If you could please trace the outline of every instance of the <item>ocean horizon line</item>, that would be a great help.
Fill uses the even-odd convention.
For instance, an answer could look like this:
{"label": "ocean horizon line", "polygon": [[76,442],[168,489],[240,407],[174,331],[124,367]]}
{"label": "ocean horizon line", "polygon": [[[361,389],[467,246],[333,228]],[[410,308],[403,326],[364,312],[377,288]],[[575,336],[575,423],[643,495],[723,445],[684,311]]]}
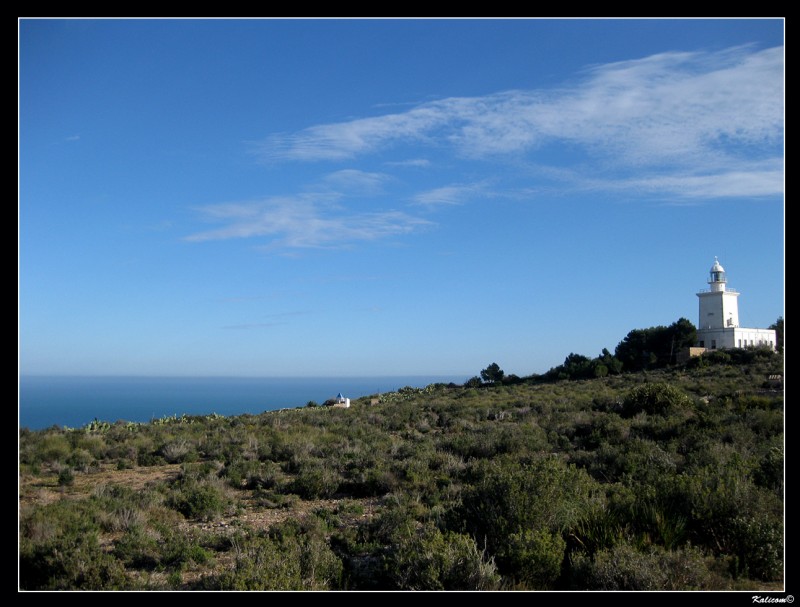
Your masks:
{"label": "ocean horizon line", "polygon": [[380,378],[422,378],[463,377],[468,378],[476,374],[475,372],[467,373],[454,373],[444,372],[442,373],[409,373],[387,374],[330,374],[308,375],[236,375],[214,374],[191,375],[173,374],[81,374],[51,373],[19,373],[17,378],[94,378],[157,379],[161,378],[168,379],[290,379],[357,379]]}
{"label": "ocean horizon line", "polygon": [[277,409],[302,407],[310,402],[322,403],[340,393],[352,399],[394,391],[407,386],[421,388],[434,383],[463,383],[468,376],[444,374],[437,375],[337,376],[294,377],[190,376],[84,376],[62,375],[20,375],[18,386],[18,405],[19,425],[34,430],[54,426],[82,427],[94,420],[144,422],[167,416],[220,414],[226,416],[261,413]]}

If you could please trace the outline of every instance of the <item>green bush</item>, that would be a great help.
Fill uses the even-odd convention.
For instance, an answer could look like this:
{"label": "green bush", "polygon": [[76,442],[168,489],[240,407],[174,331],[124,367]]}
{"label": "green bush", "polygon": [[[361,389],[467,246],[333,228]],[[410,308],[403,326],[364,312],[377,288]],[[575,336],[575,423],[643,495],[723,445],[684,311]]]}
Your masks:
{"label": "green bush", "polygon": [[231,503],[219,485],[206,481],[191,481],[182,484],[178,489],[173,491],[168,502],[170,506],[188,518],[207,520],[213,519],[223,513]]}
{"label": "green bush", "polygon": [[528,589],[546,589],[554,587],[556,580],[560,577],[562,561],[565,555],[566,543],[560,534],[554,533],[544,529],[540,529],[536,531],[527,530],[513,534],[509,538],[509,543],[506,553],[506,570],[508,575]]}
{"label": "green bush", "polygon": [[311,499],[328,498],[336,494],[339,488],[341,480],[340,476],[336,471],[324,466],[311,464],[304,466],[290,485],[290,491],[300,496],[305,499]]}
{"label": "green bush", "polygon": [[354,497],[362,497],[381,496],[396,490],[399,485],[398,479],[394,472],[386,467],[385,462],[376,462],[372,465],[347,470],[345,478],[340,485],[340,490]]}
{"label": "green bush", "polygon": [[690,407],[691,401],[680,389],[665,383],[646,383],[631,390],[624,398],[622,408],[622,414],[627,417],[632,417],[641,412],[653,415],[664,415]]}
{"label": "green bush", "polygon": [[[478,464],[472,472],[478,477],[463,497],[461,506],[452,512],[450,526],[458,531],[461,526],[475,538],[487,538],[489,551],[500,556],[507,549],[509,536],[526,529],[536,530],[541,529],[555,533],[561,533],[574,527],[603,500],[599,486],[586,472],[552,457],[541,457],[522,465],[512,459],[497,459],[487,464]],[[498,558],[502,574],[504,560]]]}
{"label": "green bush", "polygon": [[270,532],[247,536],[237,535],[231,540],[236,557],[233,570],[203,581],[203,587],[208,589],[231,590],[315,590],[338,589],[342,573],[342,562],[331,550],[317,530],[301,529],[293,524],[272,527]]}
{"label": "green bush", "polygon": [[152,452],[145,450],[140,450],[137,455],[137,465],[142,466],[157,466],[162,465],[166,462],[163,457]]}
{"label": "green bush", "polygon": [[783,529],[780,521],[763,516],[757,517],[740,516],[735,518],[731,521],[732,534],[736,544],[735,575],[768,581],[781,580],[783,573]]}
{"label": "green bush", "polygon": [[121,563],[100,547],[95,534],[66,536],[50,544],[21,547],[20,554],[20,588],[27,590],[117,590],[125,588],[128,584],[128,578]]}
{"label": "green bush", "polygon": [[40,507],[22,516],[20,521],[19,566],[19,582],[23,590],[101,590],[120,589],[126,587],[128,579],[121,563],[102,549],[98,540],[100,510],[95,499],[60,501]]}
{"label": "green bush", "polygon": [[177,463],[197,461],[197,454],[186,440],[179,439],[164,444],[159,450],[159,454],[169,463]]}
{"label": "green bush", "polygon": [[423,517],[426,511],[423,505],[404,494],[391,494],[386,497],[386,502],[384,507],[377,516],[368,521],[361,531],[365,541],[388,546],[399,542],[410,534],[417,526],[417,519]]}
{"label": "green bush", "polygon": [[159,547],[158,542],[141,527],[137,526],[128,529],[114,545],[112,554],[127,567],[148,570],[154,569],[160,562]]}
{"label": "green bush", "polygon": [[66,462],[71,452],[71,446],[67,438],[62,434],[46,434],[39,442],[36,449],[36,460],[43,462]]}
{"label": "green bush", "polygon": [[239,489],[268,489],[274,487],[280,475],[279,467],[275,463],[270,461],[262,462],[254,460],[243,460],[239,459],[226,465],[220,474],[227,479],[230,486]]}
{"label": "green bush", "polygon": [[389,555],[386,562],[388,575],[398,589],[407,590],[489,590],[497,588],[501,582],[492,558],[487,558],[484,551],[480,550],[473,539],[466,535],[450,532],[442,533],[437,529],[429,527],[405,539]]}
{"label": "green bush", "polygon": [[72,451],[67,461],[67,463],[74,469],[84,473],[88,472],[92,465],[97,466],[93,456],[86,449],[79,448]]}
{"label": "green bush", "polygon": [[162,539],[160,549],[160,566],[168,569],[179,570],[190,563],[204,564],[211,560],[210,552],[199,545],[193,536],[188,536],[183,532],[174,528],[162,529]]}
{"label": "green bush", "polygon": [[782,445],[778,445],[769,449],[760,460],[758,468],[754,471],[754,482],[759,485],[766,488],[771,489],[780,497],[783,493],[784,461],[784,453]]}
{"label": "green bush", "polygon": [[698,590],[707,589],[713,582],[713,578],[708,569],[703,554],[696,548],[689,546],[676,551],[667,551],[659,547],[652,547],[644,551],[639,551],[629,544],[621,543],[608,550],[598,552],[592,559],[581,553],[573,554],[573,585],[576,589],[589,590],[626,590],[643,591],[666,590]]}
{"label": "green bush", "polygon": [[62,467],[58,474],[58,482],[59,486],[71,486],[74,482],[74,475],[73,471],[70,467]]}

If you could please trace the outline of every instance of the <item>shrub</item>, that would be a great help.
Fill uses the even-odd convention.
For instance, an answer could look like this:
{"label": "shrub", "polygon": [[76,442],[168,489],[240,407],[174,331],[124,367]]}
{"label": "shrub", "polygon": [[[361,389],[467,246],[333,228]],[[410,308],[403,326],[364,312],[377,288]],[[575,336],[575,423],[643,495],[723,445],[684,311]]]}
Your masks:
{"label": "shrub", "polygon": [[392,470],[388,469],[382,460],[367,466],[346,470],[346,478],[340,485],[340,490],[354,497],[382,496],[396,489],[399,485],[397,477]]}
{"label": "shrub", "polygon": [[553,587],[561,572],[561,565],[564,558],[566,543],[560,534],[554,533],[544,529],[534,531],[528,530],[510,535],[506,559],[507,574],[530,589],[547,589]]}
{"label": "shrub", "polygon": [[190,445],[184,440],[175,440],[177,441],[170,442],[161,447],[160,453],[168,463],[179,463],[196,459],[196,454],[193,454]]}
{"label": "shrub", "polygon": [[247,536],[237,535],[232,538],[232,544],[236,555],[234,569],[217,577],[205,580],[203,585],[209,589],[232,590],[318,590],[338,588],[342,572],[342,562],[329,548],[319,533],[312,530],[302,530],[290,524],[271,528],[270,533]]}
{"label": "shrub", "polygon": [[127,567],[138,568],[152,570],[159,564],[159,553],[157,541],[145,532],[142,527],[136,526],[127,530],[114,546],[113,555]]}
{"label": "shrub", "polygon": [[182,532],[173,528],[162,529],[162,540],[160,550],[160,566],[171,569],[181,570],[186,564],[193,562],[199,564],[203,564],[209,561],[211,557],[209,552],[197,543],[193,537],[189,536]]}
{"label": "shrub", "polygon": [[102,549],[98,541],[98,503],[91,499],[78,500],[63,500],[39,507],[22,517],[20,522],[19,563],[19,587],[26,590],[100,590],[125,588],[128,580],[121,563]]}
{"label": "shrub", "polygon": [[409,496],[402,494],[389,494],[386,498],[386,504],[379,514],[370,520],[362,530],[368,541],[384,545],[391,545],[399,542],[417,527],[417,519],[424,515],[425,509],[418,502],[414,502]]}
{"label": "shrub", "polygon": [[116,463],[116,469],[119,471],[133,468],[133,463],[131,460],[124,458],[119,458]]}
{"label": "shrub", "polygon": [[171,507],[182,513],[185,517],[197,519],[208,520],[215,518],[223,512],[228,506],[230,501],[218,485],[207,481],[191,481],[182,484],[177,490],[173,491],[168,502]]}
{"label": "shrub", "polygon": [[[501,555],[506,548],[509,536],[526,529],[542,529],[557,533],[572,528],[591,511],[601,497],[597,483],[591,479],[585,471],[567,465],[554,457],[544,457],[522,465],[510,459],[497,459],[485,465],[479,465],[475,471],[479,477],[465,494],[461,507],[452,512],[451,527],[463,525],[474,538],[487,538],[490,553]],[[503,561],[498,559],[503,574]]]}
{"label": "shrub", "polygon": [[63,434],[47,434],[41,440],[37,446],[37,460],[45,462],[65,462],[69,456],[71,449],[69,442]]}
{"label": "shrub", "polygon": [[337,514],[343,514],[358,517],[362,516],[364,513],[364,508],[362,504],[354,500],[346,499],[340,502],[336,510]]}
{"label": "shrub", "polygon": [[114,509],[113,513],[109,516],[107,524],[113,531],[128,530],[144,524],[146,517],[144,512],[136,506],[130,505],[120,505]]}
{"label": "shrub", "polygon": [[756,517],[741,516],[734,518],[731,522],[732,533],[735,539],[737,550],[733,574],[768,581],[779,580],[783,574],[783,528],[779,521],[772,520],[764,516]]}
{"label": "shrub", "polygon": [[140,449],[137,455],[137,465],[142,466],[156,466],[163,465],[165,462],[164,458],[161,456],[144,449]]}
{"label": "shrub", "polygon": [[774,490],[779,497],[783,492],[784,460],[784,454],[782,445],[778,445],[773,447],[761,458],[758,469],[754,472],[754,481],[760,486]]}
{"label": "shrub", "polygon": [[93,463],[96,467],[97,464],[92,456],[87,450],[79,448],[73,451],[66,462],[74,469],[85,473],[88,472]]}
{"label": "shrub", "polygon": [[72,469],[69,467],[62,467],[58,474],[58,484],[61,486],[71,486],[74,482],[74,475]]}
{"label": "shrub", "polygon": [[666,415],[672,412],[686,408],[691,405],[691,400],[679,389],[665,383],[646,383],[631,390],[625,397],[623,401],[622,414],[626,417],[632,417],[640,412],[644,412],[651,415]]}
{"label": "shrub", "polygon": [[332,496],[338,491],[341,479],[339,475],[336,471],[320,465],[305,465],[291,484],[291,492],[295,493],[306,499],[310,499],[327,498]]}
{"label": "shrub", "polygon": [[592,560],[584,554],[576,553],[572,561],[574,580],[573,585],[579,589],[602,590],[693,590],[710,588],[713,579],[706,565],[704,555],[696,548],[689,546],[676,551],[667,551],[659,547],[652,547],[642,553],[627,543],[621,543],[608,550],[598,552]]}
{"label": "shrub", "polygon": [[479,549],[473,539],[469,536],[452,532],[441,533],[438,529],[427,527],[421,532],[408,537],[397,546],[388,557],[386,564],[390,578],[399,589],[408,590],[490,590],[499,587],[500,578],[492,559],[486,557],[485,552]]}
{"label": "shrub", "polygon": [[20,588],[27,590],[117,590],[127,586],[128,580],[121,563],[102,550],[95,534],[76,535],[70,534],[52,543],[43,545],[20,547]]}

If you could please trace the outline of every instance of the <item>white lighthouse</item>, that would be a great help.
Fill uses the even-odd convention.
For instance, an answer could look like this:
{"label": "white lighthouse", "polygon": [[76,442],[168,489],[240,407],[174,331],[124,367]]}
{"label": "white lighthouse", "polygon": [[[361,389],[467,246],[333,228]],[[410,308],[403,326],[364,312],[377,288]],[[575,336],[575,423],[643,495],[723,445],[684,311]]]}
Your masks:
{"label": "white lighthouse", "polygon": [[776,334],[774,330],[766,329],[743,328],[739,326],[738,299],[740,293],[727,287],[727,277],[724,269],[715,256],[708,281],[710,288],[697,293],[699,300],[699,316],[697,338],[699,347],[709,349],[740,348],[762,346],[776,347]]}

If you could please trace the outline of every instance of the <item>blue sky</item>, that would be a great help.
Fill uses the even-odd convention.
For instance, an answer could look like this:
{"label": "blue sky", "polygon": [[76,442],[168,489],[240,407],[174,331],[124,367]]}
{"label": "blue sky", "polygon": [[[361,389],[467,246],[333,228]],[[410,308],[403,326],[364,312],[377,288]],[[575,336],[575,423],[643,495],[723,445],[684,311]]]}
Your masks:
{"label": "blue sky", "polygon": [[19,22],[19,361],[22,374],[292,376],[426,374],[474,375],[492,361],[518,376],[544,372],[573,352],[591,356],[616,345],[631,329],[669,324],[683,316],[697,324],[697,297],[716,255],[728,272],[729,286],[738,290],[742,326],[765,327],[784,314],[784,22],[774,20],[23,20]]}

